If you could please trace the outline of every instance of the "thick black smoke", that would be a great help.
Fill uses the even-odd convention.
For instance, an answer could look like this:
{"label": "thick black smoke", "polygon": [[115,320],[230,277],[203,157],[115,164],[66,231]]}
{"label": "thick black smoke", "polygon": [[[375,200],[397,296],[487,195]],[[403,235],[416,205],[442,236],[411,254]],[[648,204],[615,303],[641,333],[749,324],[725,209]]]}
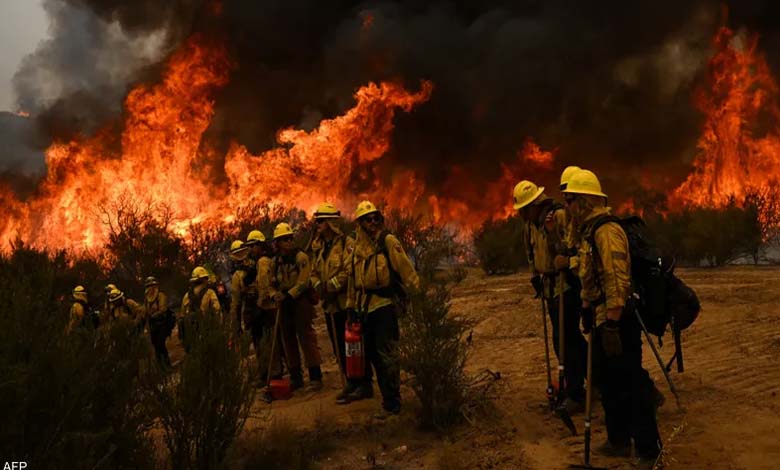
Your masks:
{"label": "thick black smoke", "polygon": [[[432,2],[411,1],[227,0],[126,1],[122,0],[46,0],[55,37],[26,60],[15,81],[22,108],[42,112],[46,126],[56,132],[83,131],[120,114],[122,96],[134,80],[152,78],[154,54],[140,54],[142,41],[159,34],[157,53],[168,51],[191,32],[203,31],[223,37],[237,66],[228,85],[217,95],[217,113],[208,136],[224,146],[234,139],[258,153],[273,146],[276,130],[291,125],[310,127],[322,117],[333,117],[351,106],[353,90],[371,80],[401,80],[414,90],[423,78],[436,84],[431,100],[408,115],[398,116],[393,146],[394,159],[423,170],[431,184],[445,178],[451,164],[470,166],[476,178],[498,174],[498,162],[512,160],[527,135],[536,138],[543,147],[559,147],[559,164],[576,163],[599,170],[620,169],[623,174],[638,174],[639,168],[663,168],[682,177],[693,154],[702,119],[692,102],[693,91],[702,79],[712,36],[725,17],[720,3],[713,0],[658,0],[579,2],[560,0],[495,1],[455,0]],[[779,51],[777,1],[733,1],[728,22],[736,28],[744,26],[765,36],[761,49]],[[62,84],[56,100],[38,91],[49,78]],[[777,69],[780,63],[772,56],[769,62]]]}

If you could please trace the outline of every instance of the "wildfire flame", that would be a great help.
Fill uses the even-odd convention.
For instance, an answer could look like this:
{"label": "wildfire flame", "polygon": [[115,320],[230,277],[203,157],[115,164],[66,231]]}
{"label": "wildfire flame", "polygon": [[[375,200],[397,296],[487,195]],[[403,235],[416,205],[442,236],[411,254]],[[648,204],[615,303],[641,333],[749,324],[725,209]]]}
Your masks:
{"label": "wildfire flame", "polygon": [[[708,87],[699,91],[695,102],[706,117],[702,134],[698,142],[698,153],[694,161],[694,170],[673,194],[672,200],[684,205],[707,207],[723,207],[734,197],[739,203],[750,193],[766,194],[774,191],[780,176],[780,112],[777,83],[772,76],[763,55],[757,52],[758,37],[738,35],[726,27],[721,27],[713,41],[716,52],[708,64]],[[769,229],[776,219],[768,204],[759,217],[765,229]]]}

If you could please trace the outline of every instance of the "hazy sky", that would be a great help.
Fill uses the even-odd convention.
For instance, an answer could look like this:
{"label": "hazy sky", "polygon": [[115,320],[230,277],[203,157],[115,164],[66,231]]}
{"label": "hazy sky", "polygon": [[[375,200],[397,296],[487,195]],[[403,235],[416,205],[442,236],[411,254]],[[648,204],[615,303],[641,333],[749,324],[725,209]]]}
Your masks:
{"label": "hazy sky", "polygon": [[9,110],[16,112],[12,84],[12,78],[22,58],[34,50],[39,41],[45,38],[47,29],[47,18],[39,0],[0,0],[0,111]]}

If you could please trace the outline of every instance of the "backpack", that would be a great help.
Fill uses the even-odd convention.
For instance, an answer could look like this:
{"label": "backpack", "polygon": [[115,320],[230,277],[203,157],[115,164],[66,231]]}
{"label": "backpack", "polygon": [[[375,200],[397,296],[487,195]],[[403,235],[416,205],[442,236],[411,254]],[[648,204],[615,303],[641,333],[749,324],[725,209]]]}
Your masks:
{"label": "backpack", "polygon": [[390,276],[390,283],[388,287],[390,290],[391,295],[390,297],[398,301],[405,309],[405,306],[408,302],[408,294],[404,288],[400,274],[394,268],[390,260],[389,251],[387,247],[386,239],[388,235],[393,234],[388,230],[383,230],[378,237],[379,243],[380,253],[385,256]]}
{"label": "backpack", "polygon": [[674,259],[663,255],[653,240],[644,221],[638,215],[621,218],[611,215],[606,215],[595,220],[592,224],[588,240],[594,252],[598,255],[594,237],[598,228],[607,223],[614,222],[621,226],[627,236],[630,252],[632,289],[637,296],[636,307],[648,331],[661,339],[670,324],[675,337],[675,343],[679,343],[679,332],[689,327],[696,319],[701,309],[699,300],[695,292],[674,274]]}
{"label": "backpack", "polygon": [[77,303],[81,304],[84,310],[84,314],[79,323],[79,326],[93,328],[99,328],[100,321],[99,312],[92,308],[89,304],[79,300],[76,300]]}

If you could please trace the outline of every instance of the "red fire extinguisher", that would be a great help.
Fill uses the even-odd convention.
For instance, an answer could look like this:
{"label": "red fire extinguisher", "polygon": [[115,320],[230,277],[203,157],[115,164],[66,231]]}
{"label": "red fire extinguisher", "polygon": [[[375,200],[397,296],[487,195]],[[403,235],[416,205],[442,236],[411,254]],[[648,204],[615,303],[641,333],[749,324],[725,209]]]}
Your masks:
{"label": "red fire extinguisher", "polygon": [[361,322],[346,322],[345,334],[346,370],[347,378],[354,379],[363,378],[365,373],[365,353],[363,345],[362,328]]}

